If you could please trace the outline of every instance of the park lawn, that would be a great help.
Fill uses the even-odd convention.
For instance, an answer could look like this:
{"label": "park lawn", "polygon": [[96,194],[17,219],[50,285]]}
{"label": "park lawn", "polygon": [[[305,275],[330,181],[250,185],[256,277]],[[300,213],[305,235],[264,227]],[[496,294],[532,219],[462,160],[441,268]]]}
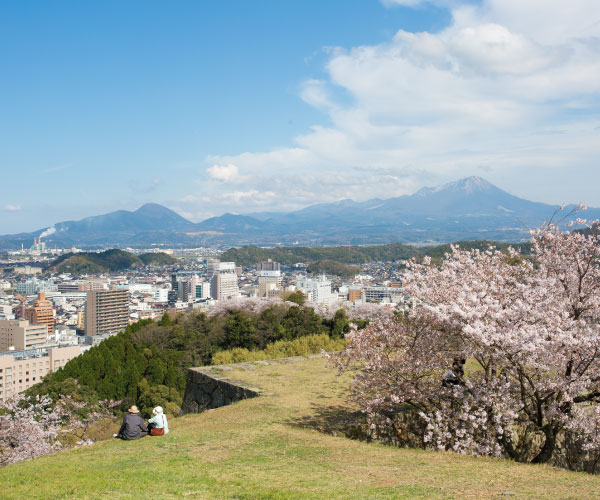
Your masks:
{"label": "park lawn", "polygon": [[173,499],[177,498],[249,500],[334,499],[586,499],[600,498],[600,477],[540,466],[518,464],[504,460],[468,457],[449,453],[393,448],[334,435],[340,421],[354,409],[345,401],[349,376],[338,377],[322,358],[266,366],[249,364],[254,369],[239,369],[227,372],[227,376],[247,382],[272,394],[244,401],[198,415],[189,415],[170,421],[171,432],[166,436],[127,442],[113,440],[36,459],[0,469],[0,499]]}

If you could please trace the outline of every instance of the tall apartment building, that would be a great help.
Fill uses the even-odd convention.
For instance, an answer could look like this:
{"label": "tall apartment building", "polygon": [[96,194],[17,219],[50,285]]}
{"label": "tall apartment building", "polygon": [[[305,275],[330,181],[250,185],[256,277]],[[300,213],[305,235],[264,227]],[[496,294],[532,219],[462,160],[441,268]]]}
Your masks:
{"label": "tall apartment building", "polygon": [[168,301],[170,305],[174,305],[177,301],[186,303],[194,298],[195,291],[193,287],[193,280],[197,278],[194,274],[191,276],[188,274],[179,275],[175,273],[171,275],[171,291],[168,297]]}
{"label": "tall apartment building", "polygon": [[55,325],[53,306],[51,302],[47,300],[44,292],[39,292],[38,297],[34,302],[33,306],[25,308],[24,318],[32,324],[43,324],[47,325],[48,334],[51,335],[54,333],[54,323]]}
{"label": "tall apartment building", "polygon": [[64,366],[67,362],[80,354],[82,349],[78,346],[58,346],[54,347],[41,348],[0,353],[0,404],[15,394],[24,391],[33,385],[39,383],[44,376]]}
{"label": "tall apartment building", "polygon": [[238,279],[237,274],[233,273],[234,274],[214,274],[211,283],[211,294],[213,299],[218,300],[224,300],[240,296],[238,284]]}
{"label": "tall apartment building", "polygon": [[212,273],[211,284],[211,295],[214,300],[223,300],[239,296],[238,277],[236,270],[235,262],[212,262],[211,269]]}
{"label": "tall apartment building", "polygon": [[14,320],[0,320],[0,352],[7,351],[11,348],[17,350],[32,349],[46,344],[48,335],[47,325],[43,324],[30,324],[29,321],[22,319]]}
{"label": "tall apartment building", "polygon": [[273,259],[268,259],[267,261],[263,261],[257,264],[257,271],[280,271],[281,268],[279,263],[274,261],[271,260]]}
{"label": "tall apartment building", "polygon": [[86,335],[91,336],[111,332],[117,332],[123,329],[128,325],[129,317],[129,292],[126,290],[94,290],[87,292],[86,308],[85,313],[85,331]]}
{"label": "tall apartment building", "polygon": [[268,297],[270,292],[274,290],[281,289],[282,283],[282,279],[280,270],[265,270],[259,272],[258,283],[258,297]]}

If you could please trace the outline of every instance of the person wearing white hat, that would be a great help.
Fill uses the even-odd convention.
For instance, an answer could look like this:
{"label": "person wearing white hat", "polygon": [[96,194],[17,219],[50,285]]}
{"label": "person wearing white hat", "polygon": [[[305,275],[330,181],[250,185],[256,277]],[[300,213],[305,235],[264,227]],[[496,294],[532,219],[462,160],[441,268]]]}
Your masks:
{"label": "person wearing white hat", "polygon": [[152,410],[153,418],[149,419],[148,421],[149,435],[160,435],[167,434],[169,431],[167,418],[166,417],[161,406],[157,406]]}
{"label": "person wearing white hat", "polygon": [[139,413],[138,407],[134,405],[129,408],[128,413],[124,418],[119,432],[114,436],[126,440],[135,440],[148,434],[148,429]]}

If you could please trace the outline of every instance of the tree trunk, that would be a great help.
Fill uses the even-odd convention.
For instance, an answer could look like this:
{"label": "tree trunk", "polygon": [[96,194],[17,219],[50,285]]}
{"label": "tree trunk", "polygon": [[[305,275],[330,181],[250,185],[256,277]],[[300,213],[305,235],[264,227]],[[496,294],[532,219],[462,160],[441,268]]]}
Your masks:
{"label": "tree trunk", "polygon": [[532,463],[547,463],[552,457],[554,450],[556,446],[556,431],[554,427],[549,424],[543,427],[543,429],[545,436],[545,440],[544,444],[542,448],[538,454],[532,461]]}

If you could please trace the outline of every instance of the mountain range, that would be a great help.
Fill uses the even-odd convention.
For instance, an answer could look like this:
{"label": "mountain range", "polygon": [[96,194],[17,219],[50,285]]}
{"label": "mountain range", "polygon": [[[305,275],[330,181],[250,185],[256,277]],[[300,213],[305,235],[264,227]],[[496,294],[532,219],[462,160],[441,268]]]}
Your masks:
{"label": "mountain range", "polygon": [[[76,221],[67,221],[30,233],[0,236],[0,248],[11,249],[30,246],[35,238],[42,237],[48,246],[116,247],[120,246],[145,247],[152,244],[174,246],[227,245],[258,244],[262,245],[295,244],[309,245],[372,244],[399,242],[425,245],[462,240],[520,241],[527,238],[527,229],[536,227],[551,217],[558,210],[558,206],[526,200],[512,195],[479,177],[469,177],[437,187],[425,187],[411,195],[358,202],[348,199],[332,203],[316,204],[294,212],[266,212],[243,215],[225,214],[195,224],[162,205],[149,203],[134,211],[117,211]],[[591,208],[583,214],[588,219],[600,218],[600,209]],[[563,213],[568,213],[575,205],[564,207]]]}

